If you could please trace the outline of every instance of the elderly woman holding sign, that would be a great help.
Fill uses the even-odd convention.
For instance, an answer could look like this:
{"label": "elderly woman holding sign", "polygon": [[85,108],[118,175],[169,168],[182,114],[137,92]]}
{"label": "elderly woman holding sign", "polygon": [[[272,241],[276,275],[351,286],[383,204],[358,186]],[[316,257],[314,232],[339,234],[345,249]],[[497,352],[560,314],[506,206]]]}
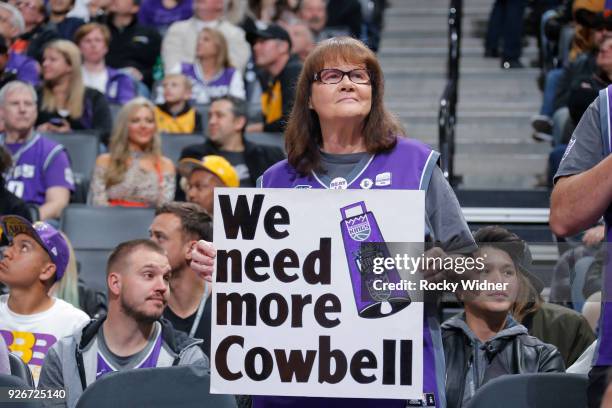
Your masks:
{"label": "elderly woman holding sign", "polygon": [[[444,252],[472,253],[476,248],[455,196],[436,164],[439,154],[420,142],[406,138],[405,133],[398,121],[383,105],[384,83],[382,70],[375,54],[359,41],[348,37],[338,37],[321,42],[307,58],[297,84],[296,99],[285,134],[288,159],[278,163],[267,170],[259,181],[261,186],[267,188],[382,189],[425,190],[426,234],[435,242],[440,242]],[[423,382],[424,406],[445,407],[443,354],[439,328],[430,326],[436,323],[434,310],[428,310],[432,304],[425,306],[423,341]],[[307,406],[345,406],[337,399],[321,399],[290,397],[253,397],[254,407]],[[210,279],[215,251],[211,244],[200,241],[194,252],[193,269],[206,279]],[[405,401],[397,400],[354,399],[346,403],[353,407],[405,407]],[[448,271],[428,270],[424,277],[435,282],[444,279]]]}

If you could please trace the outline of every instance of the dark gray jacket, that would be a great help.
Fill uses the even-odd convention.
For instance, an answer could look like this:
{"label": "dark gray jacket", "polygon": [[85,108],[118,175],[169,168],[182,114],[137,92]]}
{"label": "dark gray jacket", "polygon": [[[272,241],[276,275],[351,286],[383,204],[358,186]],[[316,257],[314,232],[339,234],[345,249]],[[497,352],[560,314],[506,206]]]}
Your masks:
{"label": "dark gray jacket", "polygon": [[[106,316],[98,320],[92,320],[89,324],[72,335],[61,339],[50,349],[45,358],[38,385],[38,388],[66,389],[66,400],[50,402],[45,401],[44,407],[75,407],[78,399],[86,387],[95,381],[97,364],[97,348],[94,340]],[[203,340],[192,339],[185,334],[175,330],[167,320],[161,319],[163,347],[158,359],[158,367],[163,367],[181,365],[202,365],[209,368],[209,361],[199,346]]]}
{"label": "dark gray jacket", "polygon": [[489,380],[507,374],[516,374],[546,372],[564,372],[565,368],[563,358],[554,346],[542,342],[536,338],[529,335],[525,327],[517,323],[509,316],[505,328],[490,339],[483,343],[478,340],[465,321],[465,315],[461,314],[448,320],[442,324],[442,335],[446,365],[446,390],[447,408],[459,408],[464,406],[478,389]]}

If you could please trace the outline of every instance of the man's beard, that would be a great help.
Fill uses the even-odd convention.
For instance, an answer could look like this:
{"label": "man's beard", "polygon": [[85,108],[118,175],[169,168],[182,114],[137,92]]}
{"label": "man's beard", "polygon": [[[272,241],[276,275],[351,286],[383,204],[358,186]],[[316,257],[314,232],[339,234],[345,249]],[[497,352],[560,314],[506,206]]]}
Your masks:
{"label": "man's beard", "polygon": [[[144,324],[151,324],[160,319],[163,313],[163,308],[161,312],[148,314],[136,309],[136,307],[134,307],[122,296],[120,296],[120,304],[121,308],[125,314],[135,320],[136,322]],[[166,306],[167,301],[164,301],[164,309]]]}

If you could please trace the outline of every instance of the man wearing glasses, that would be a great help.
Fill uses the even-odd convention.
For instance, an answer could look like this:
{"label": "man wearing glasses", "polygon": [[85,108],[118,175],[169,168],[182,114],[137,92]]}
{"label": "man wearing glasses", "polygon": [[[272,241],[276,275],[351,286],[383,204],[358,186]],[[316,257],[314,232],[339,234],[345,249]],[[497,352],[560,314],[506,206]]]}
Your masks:
{"label": "man wearing glasses", "polygon": [[260,80],[263,90],[261,100],[263,119],[263,123],[252,124],[247,127],[247,132],[283,132],[295,98],[295,84],[302,68],[302,64],[296,55],[291,54],[292,43],[289,34],[281,27],[275,24],[271,24],[266,27],[247,34],[247,40],[253,45],[255,63],[260,70]]}

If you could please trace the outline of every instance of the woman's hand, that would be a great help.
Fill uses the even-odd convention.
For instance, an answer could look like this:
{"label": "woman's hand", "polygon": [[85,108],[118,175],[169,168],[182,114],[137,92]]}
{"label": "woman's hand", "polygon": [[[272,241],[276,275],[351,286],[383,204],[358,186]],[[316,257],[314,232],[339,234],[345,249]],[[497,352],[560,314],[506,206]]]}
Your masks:
{"label": "woman's hand", "polygon": [[599,245],[603,241],[605,237],[605,228],[602,224],[587,230],[583,236],[582,240],[585,245],[590,247]]}
{"label": "woman's hand", "polygon": [[192,260],[190,265],[193,271],[203,279],[209,282],[212,282],[212,274],[214,270],[214,260],[216,256],[216,250],[212,243],[203,240],[199,240],[192,251]]}
{"label": "woman's hand", "polygon": [[37,129],[38,131],[45,132],[66,133],[72,131],[70,124],[64,119],[59,119],[57,123],[46,122],[38,126]]}

